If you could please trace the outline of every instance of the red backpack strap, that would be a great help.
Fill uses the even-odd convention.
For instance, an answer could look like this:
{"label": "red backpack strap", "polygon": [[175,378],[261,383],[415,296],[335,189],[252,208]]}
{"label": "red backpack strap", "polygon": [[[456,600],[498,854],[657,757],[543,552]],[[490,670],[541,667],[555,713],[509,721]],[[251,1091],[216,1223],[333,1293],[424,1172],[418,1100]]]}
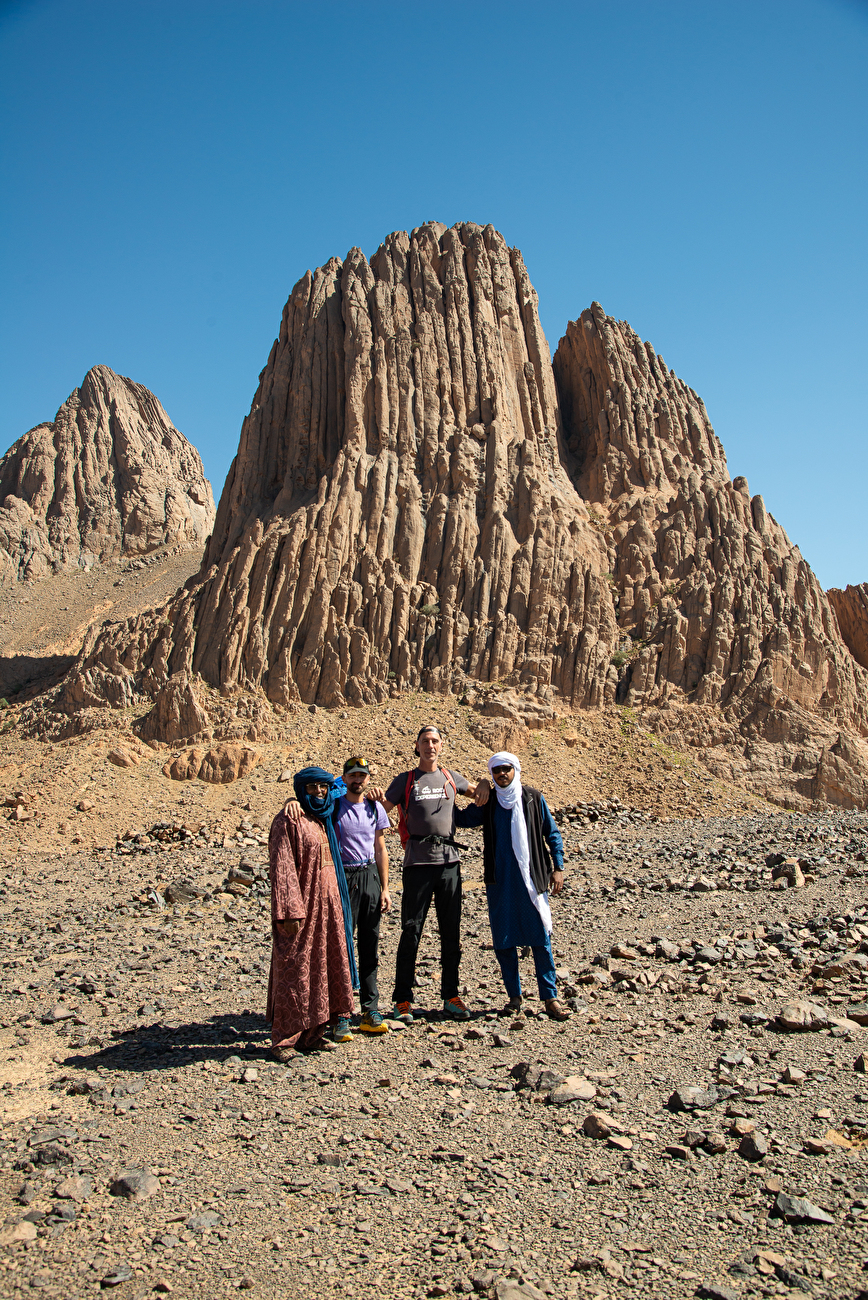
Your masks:
{"label": "red backpack strap", "polygon": [[414,770],[410,770],[407,774],[407,779],[403,803],[398,807],[398,829],[399,837],[402,847],[406,847],[409,840],[409,832],[406,821],[406,814],[409,804],[410,794],[413,787]]}

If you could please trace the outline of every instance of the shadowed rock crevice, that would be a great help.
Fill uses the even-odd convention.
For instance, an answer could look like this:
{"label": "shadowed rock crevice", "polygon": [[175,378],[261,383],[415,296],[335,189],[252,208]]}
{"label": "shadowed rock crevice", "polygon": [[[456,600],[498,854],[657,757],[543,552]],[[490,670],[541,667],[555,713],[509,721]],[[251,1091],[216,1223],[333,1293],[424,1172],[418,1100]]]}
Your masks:
{"label": "shadowed rock crevice", "polygon": [[841,634],[855,660],[864,668],[868,669],[868,584],[863,583],[855,586],[849,584],[844,590],[830,589],[827,595],[836,613]]}
{"label": "shadowed rock crevice", "polygon": [[39,655],[0,655],[0,699],[26,691],[31,694],[48,690],[57,685],[75,662],[75,656],[71,654]]}

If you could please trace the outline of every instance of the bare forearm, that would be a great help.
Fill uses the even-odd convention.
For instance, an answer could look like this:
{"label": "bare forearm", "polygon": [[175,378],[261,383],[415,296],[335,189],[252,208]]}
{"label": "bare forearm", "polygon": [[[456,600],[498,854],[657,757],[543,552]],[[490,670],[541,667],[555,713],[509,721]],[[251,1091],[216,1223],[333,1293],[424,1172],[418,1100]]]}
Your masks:
{"label": "bare forearm", "polygon": [[374,851],[374,856],[382,890],[387,890],[389,877],[389,857],[385,839],[385,830],[378,830],[375,836]]}

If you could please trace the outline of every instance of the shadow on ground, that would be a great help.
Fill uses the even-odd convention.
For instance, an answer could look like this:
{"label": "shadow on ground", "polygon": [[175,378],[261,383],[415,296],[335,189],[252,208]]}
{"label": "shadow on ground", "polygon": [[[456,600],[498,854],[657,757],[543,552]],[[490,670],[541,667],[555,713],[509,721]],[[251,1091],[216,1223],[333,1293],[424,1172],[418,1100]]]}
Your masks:
{"label": "shadow on ground", "polygon": [[91,1071],[98,1067],[136,1072],[171,1070],[189,1063],[208,1060],[222,1061],[232,1054],[251,1060],[265,1057],[271,1046],[269,1026],[263,1014],[218,1014],[204,1021],[181,1023],[172,1020],[138,1025],[130,1031],[119,1032],[96,1052],[72,1051],[64,1060],[64,1065],[71,1068]]}
{"label": "shadow on ground", "polygon": [[[90,1071],[102,1067],[113,1070],[137,1072],[172,1070],[190,1063],[209,1060],[219,1062],[234,1054],[248,1063],[267,1057],[271,1047],[270,1024],[263,1015],[251,1013],[230,1014],[226,1013],[201,1021],[182,1023],[170,1020],[138,1025],[129,1031],[112,1031],[112,1041],[105,1043],[96,1039],[80,1044],[65,1057],[63,1063],[68,1068]],[[414,1006],[414,1014],[418,1019],[438,1023],[448,1020],[439,1008],[427,1011]],[[86,1054],[82,1049],[88,1046],[99,1046],[99,1050]],[[482,1013],[473,1013],[471,1023]]]}

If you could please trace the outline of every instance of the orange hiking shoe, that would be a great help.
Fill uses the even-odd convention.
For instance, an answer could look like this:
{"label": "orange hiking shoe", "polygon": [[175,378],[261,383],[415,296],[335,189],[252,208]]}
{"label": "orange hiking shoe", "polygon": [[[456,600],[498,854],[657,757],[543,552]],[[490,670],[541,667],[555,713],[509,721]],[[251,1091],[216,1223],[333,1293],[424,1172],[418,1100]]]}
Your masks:
{"label": "orange hiking shoe", "polygon": [[408,1001],[403,1001],[395,1004],[392,1015],[394,1019],[401,1021],[406,1024],[413,1023],[412,1003]]}
{"label": "orange hiking shoe", "polygon": [[450,1018],[458,1020],[465,1020],[470,1018],[470,1011],[460,997],[456,996],[443,1002],[443,1013]]}

